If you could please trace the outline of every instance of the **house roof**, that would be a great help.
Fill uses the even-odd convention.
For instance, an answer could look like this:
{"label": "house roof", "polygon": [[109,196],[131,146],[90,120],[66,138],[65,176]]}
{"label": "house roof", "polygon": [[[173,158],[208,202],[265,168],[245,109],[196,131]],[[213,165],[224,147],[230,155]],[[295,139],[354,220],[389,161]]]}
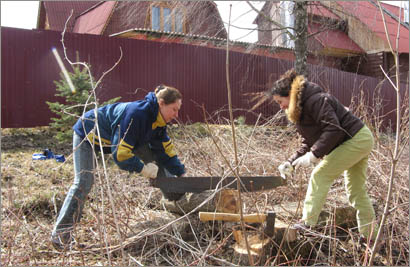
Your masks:
{"label": "house roof", "polygon": [[107,24],[106,28],[102,34],[106,35],[110,35],[133,27],[144,27],[145,22],[148,8],[151,3],[147,1],[120,1],[115,7],[110,18],[106,23]]}
{"label": "house roof", "polygon": [[[63,30],[66,22],[71,13],[71,10],[73,10],[73,14],[68,24],[67,31],[72,31],[74,24],[75,18],[80,14],[86,10],[94,6],[101,1],[41,1],[39,5],[44,5],[44,13],[42,8],[40,8],[39,16],[39,21],[46,21],[40,19],[40,17],[45,17],[47,14],[48,23],[50,26],[49,30],[54,30],[61,31]],[[46,25],[37,25],[38,28],[44,28]]]}
{"label": "house roof", "polygon": [[[62,31],[66,20],[73,8],[74,12],[67,31],[79,33],[99,34],[110,35],[130,28],[139,27],[147,27],[147,11],[154,2],[150,1],[58,1],[43,1],[44,9],[39,13],[38,28],[45,28],[45,15],[47,15],[49,24],[51,30],[55,30]],[[216,5],[213,1],[182,1],[176,4],[188,11],[186,19],[189,26],[189,31],[193,33],[201,33],[206,32],[210,35],[225,38],[227,34],[218,11]]]}
{"label": "house roof", "polygon": [[330,29],[322,30],[320,24],[316,23],[310,23],[308,26],[308,34],[317,33],[313,37],[324,47],[325,51],[329,51],[334,55],[340,54],[346,56],[346,54],[352,54],[352,55],[364,53],[364,51],[344,32],[338,29]]}
{"label": "house roof", "polygon": [[[310,1],[307,6],[307,10],[308,14],[316,15],[333,19],[339,20],[340,18],[335,14],[322,5],[319,1]],[[253,24],[257,24],[259,19],[260,19],[264,16],[261,14],[265,14],[269,13],[269,9],[272,8],[273,2],[274,1],[266,1],[259,13],[253,22]]]}
{"label": "house roof", "polygon": [[[351,14],[368,27],[371,32],[372,32],[382,39],[387,41],[382,18],[377,4],[371,1],[336,1],[343,9],[347,13]],[[385,18],[390,40],[392,41],[393,48],[395,48],[395,43],[398,25],[398,20],[392,17],[389,12],[398,18],[400,8],[386,3],[381,3],[382,7],[386,10],[385,14]],[[337,44],[328,38],[324,38],[324,34],[320,34],[316,39],[323,45],[330,45],[332,47],[340,49],[342,44],[347,45],[345,48],[356,52],[358,45],[351,40],[335,30],[329,30],[329,35],[334,37],[341,43]],[[340,19],[338,16],[322,5],[321,5],[319,1],[311,1],[308,6],[308,14],[312,14],[333,19]],[[400,38],[398,48],[400,53],[409,53],[409,27],[402,23],[400,26]],[[271,2],[267,1],[261,11],[266,13],[269,6],[271,6]],[[403,23],[404,17],[403,10],[402,9],[401,20]],[[259,14],[254,22],[256,24],[261,15]],[[317,26],[313,25],[310,30],[313,32]]]}
{"label": "house roof", "polygon": [[[373,32],[379,37],[387,42],[387,40],[384,28],[383,21],[378,5],[367,1],[338,1],[337,3],[354,16],[369,28]],[[387,30],[392,44],[393,49],[395,50],[395,45],[398,26],[398,21],[393,18],[390,15],[386,14],[384,16],[386,23]],[[409,28],[403,25],[400,25],[400,37],[398,47],[398,52],[403,53],[409,53]],[[399,15],[399,8],[382,2],[382,7],[383,7],[398,17]],[[403,13],[401,21],[403,21]]]}
{"label": "house roof", "polygon": [[105,1],[107,2],[102,2],[89,9],[78,16],[75,22],[73,32],[79,33],[98,34],[102,34],[107,22],[113,11],[114,7],[117,2],[115,1]]}
{"label": "house roof", "polygon": [[[226,38],[227,33],[215,3],[212,1],[175,1],[177,6],[186,11],[186,24],[189,25],[187,31],[192,34],[205,34],[217,37]],[[125,29],[136,28],[143,28],[150,27],[150,21],[147,25],[148,11],[151,5],[156,2],[150,1],[120,1],[115,9],[104,33],[105,35],[109,35],[124,31]]]}
{"label": "house roof", "polygon": [[[151,40],[155,40],[163,42],[173,43],[186,43],[185,37],[191,41],[188,43],[195,45],[206,45],[223,49],[226,49],[226,38],[222,38],[211,36],[193,34],[189,34],[178,32],[169,32],[157,30],[153,30],[149,28],[134,28],[110,35],[110,37],[118,37]],[[284,52],[293,55],[293,49],[264,44],[254,43],[250,43],[242,41],[234,41],[230,40],[230,51],[238,51],[257,54],[261,54],[259,50],[264,50],[265,55],[272,56],[273,51],[277,53]],[[288,59],[288,57],[284,57],[282,58]]]}
{"label": "house roof", "polygon": [[269,10],[272,6],[273,2],[271,1],[266,1],[264,5],[262,7],[255,19],[254,18],[253,24],[258,24],[260,19],[265,16],[262,15],[264,14],[269,14]]}
{"label": "house roof", "polygon": [[[310,22],[308,26],[308,34],[314,34],[312,38],[314,38],[322,47],[322,53],[330,54],[334,56],[346,56],[346,54],[355,55],[365,53],[346,33],[339,29],[321,28],[320,24],[314,22]],[[332,12],[318,1],[311,1],[308,5],[307,11],[309,15],[315,15],[326,18],[338,21],[342,19]],[[271,2],[267,2],[263,7],[261,12],[269,12],[268,8],[272,6]],[[259,19],[261,15],[259,13],[258,17]]]}
{"label": "house roof", "polygon": [[310,14],[317,15],[323,17],[329,18],[337,20],[340,20],[340,17],[335,14],[321,4],[317,1],[311,1],[313,2],[309,2],[307,10],[309,15]]}

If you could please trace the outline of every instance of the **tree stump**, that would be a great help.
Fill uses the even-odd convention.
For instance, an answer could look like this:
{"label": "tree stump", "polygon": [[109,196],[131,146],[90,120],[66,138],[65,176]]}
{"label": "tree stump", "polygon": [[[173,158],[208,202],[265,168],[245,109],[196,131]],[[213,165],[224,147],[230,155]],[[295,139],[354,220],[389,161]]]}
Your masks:
{"label": "tree stump", "polygon": [[166,199],[162,198],[160,202],[161,206],[166,210],[180,215],[183,215],[190,212],[194,210],[197,212],[204,211],[213,211],[235,213],[239,213],[239,203],[236,190],[222,190],[219,192],[215,192],[211,190],[198,193],[186,193],[180,200],[174,201],[170,201]]}

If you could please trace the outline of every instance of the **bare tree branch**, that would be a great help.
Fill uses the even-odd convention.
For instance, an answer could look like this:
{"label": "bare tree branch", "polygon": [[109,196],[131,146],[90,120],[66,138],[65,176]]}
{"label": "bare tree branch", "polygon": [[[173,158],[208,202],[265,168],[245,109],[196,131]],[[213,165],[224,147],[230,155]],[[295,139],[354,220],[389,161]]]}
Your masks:
{"label": "bare tree branch", "polygon": [[[390,202],[392,195],[395,174],[396,172],[396,166],[398,162],[399,151],[401,146],[400,139],[401,116],[400,93],[400,76],[399,67],[398,46],[400,35],[400,13],[399,18],[398,29],[396,37],[396,50],[393,50],[391,43],[382,8],[379,0],[377,0],[381,16],[382,16],[385,33],[390,49],[390,51],[393,55],[395,61],[396,73],[396,86],[392,85],[396,91],[396,136],[393,157],[391,158],[391,162],[389,182],[386,200],[382,217],[380,223],[378,232],[372,248],[372,252],[367,265],[372,267],[375,255],[375,251],[383,232],[382,228],[384,225],[388,216],[390,207]],[[391,83],[391,80],[383,70],[384,75],[385,75]]]}

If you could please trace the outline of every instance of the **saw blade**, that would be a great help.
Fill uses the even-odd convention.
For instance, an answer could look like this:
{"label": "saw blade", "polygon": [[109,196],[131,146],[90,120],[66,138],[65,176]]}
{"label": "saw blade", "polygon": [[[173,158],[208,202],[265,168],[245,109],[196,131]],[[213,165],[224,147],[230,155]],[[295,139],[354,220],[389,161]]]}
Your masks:
{"label": "saw blade", "polygon": [[[219,177],[158,177],[150,182],[153,186],[161,189],[162,191],[170,193],[182,193],[191,192],[198,193],[207,190],[211,190],[219,188],[237,189],[237,181],[236,177],[227,177],[223,178]],[[279,176],[256,176],[252,177],[248,176],[246,177],[240,177],[241,190],[245,192],[249,192],[267,190],[286,184],[286,180]]]}

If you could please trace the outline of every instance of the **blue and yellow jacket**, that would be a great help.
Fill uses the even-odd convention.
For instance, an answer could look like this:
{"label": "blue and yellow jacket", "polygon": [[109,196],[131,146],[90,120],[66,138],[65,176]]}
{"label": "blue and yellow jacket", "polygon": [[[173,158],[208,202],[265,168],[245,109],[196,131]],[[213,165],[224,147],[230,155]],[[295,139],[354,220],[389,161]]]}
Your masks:
{"label": "blue and yellow jacket", "polygon": [[[175,175],[179,176],[184,173],[184,166],[179,160],[177,156],[173,145],[166,131],[166,123],[160,114],[157,99],[154,93],[152,91],[146,95],[145,99],[132,102],[111,104],[98,108],[98,122],[101,139],[104,148],[110,147],[115,161],[120,168],[124,170],[139,172],[143,169],[143,164],[139,158],[134,154],[135,150],[148,143],[151,149],[157,156],[158,163],[165,167],[168,171]],[[83,117],[79,119],[73,127],[74,131],[82,138],[88,137],[92,144],[99,146],[99,138],[96,127],[94,129],[95,121],[94,109],[85,113]]]}

